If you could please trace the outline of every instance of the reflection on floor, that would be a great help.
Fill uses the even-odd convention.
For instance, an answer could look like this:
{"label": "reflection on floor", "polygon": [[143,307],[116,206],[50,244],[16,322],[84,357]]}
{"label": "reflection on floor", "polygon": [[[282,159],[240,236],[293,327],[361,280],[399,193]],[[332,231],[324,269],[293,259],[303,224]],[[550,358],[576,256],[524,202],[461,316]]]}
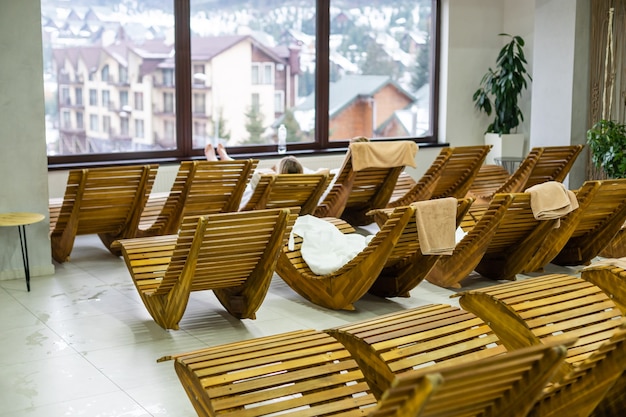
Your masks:
{"label": "reflection on floor", "polygon": [[[79,236],[76,241],[70,262],[56,266],[56,272],[54,276],[32,278],[32,291],[27,293],[24,280],[0,281],[0,333],[3,339],[0,345],[0,417],[113,416],[170,416],[183,417],[196,415],[174,371],[172,361],[157,363],[156,359],[166,355],[180,353],[234,341],[305,328],[322,329],[430,303],[458,304],[457,299],[448,297],[454,292],[424,282],[411,292],[411,298],[388,299],[366,296],[355,304],[357,311],[332,311],[313,305],[292,291],[279,277],[275,276],[267,296],[255,320],[238,320],[227,314],[211,292],[193,293],[179,331],[165,331],[153,322],[140,301],[123,261],[106,251],[96,236]],[[468,277],[463,283],[465,288],[474,288],[495,283],[476,275]],[[578,275],[579,268],[562,268],[550,265],[545,273],[562,272]]]}

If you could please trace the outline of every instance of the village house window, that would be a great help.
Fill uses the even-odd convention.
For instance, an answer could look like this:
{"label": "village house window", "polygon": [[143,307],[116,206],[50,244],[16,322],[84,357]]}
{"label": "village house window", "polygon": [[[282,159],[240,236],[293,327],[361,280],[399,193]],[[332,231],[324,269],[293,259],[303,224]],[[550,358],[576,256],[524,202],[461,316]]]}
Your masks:
{"label": "village house window", "polygon": [[[267,2],[252,2],[233,14],[232,5],[196,0],[106,3],[112,13],[122,4],[129,20],[93,22],[93,6],[102,15],[101,1],[41,0],[45,75],[56,81],[56,90],[46,94],[48,156],[51,166],[109,161],[202,158],[207,136],[225,143],[232,155],[245,157],[275,152],[278,125],[287,124],[289,149],[295,153],[345,149],[351,136],[362,135],[375,139],[409,138],[419,142],[435,142],[437,133],[437,31],[440,0],[351,2],[349,6],[334,0]],[[82,106],[82,91],[89,91],[87,112],[102,118],[102,131],[92,138],[89,131],[80,136],[72,132],[79,127],[75,109],[66,112],[62,105]],[[82,32],[73,39],[58,27],[69,15]],[[134,126],[133,137],[116,138],[130,119]],[[159,16],[158,22],[145,16]],[[74,89],[76,100],[68,93]],[[139,120],[135,111],[142,112]]]}

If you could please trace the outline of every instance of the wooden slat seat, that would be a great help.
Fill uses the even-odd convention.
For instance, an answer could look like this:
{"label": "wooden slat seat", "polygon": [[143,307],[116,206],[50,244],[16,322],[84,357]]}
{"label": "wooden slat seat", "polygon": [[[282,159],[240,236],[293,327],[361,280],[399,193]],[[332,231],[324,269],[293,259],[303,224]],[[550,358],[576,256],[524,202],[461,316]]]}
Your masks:
{"label": "wooden slat seat", "polygon": [[620,309],[626,314],[626,270],[620,259],[604,259],[606,260],[597,261],[582,269],[581,273],[581,277],[587,281],[591,282],[599,287],[607,293]]}
{"label": "wooden slat seat", "polygon": [[527,262],[536,252],[549,232],[553,229],[558,219],[535,220],[530,204],[530,194],[525,193],[497,194],[485,212],[486,218],[479,217],[475,225],[458,245],[451,256],[443,258],[435,265],[426,278],[429,282],[445,287],[459,288],[461,282],[473,270],[488,278],[495,279],[515,280],[517,274],[522,272]]}
{"label": "wooden slat seat", "polygon": [[96,168],[73,170],[69,172],[66,189],[62,202],[52,201],[50,205],[51,229],[50,236],[53,259],[60,263],[68,261],[77,235],[97,234],[108,249],[116,255],[120,255],[118,251],[110,246],[115,239],[134,237],[139,223],[139,216],[146,202],[156,176],[158,165],[139,165],[132,166]]}
{"label": "wooden slat seat", "polygon": [[[444,148],[419,181],[403,195],[391,199],[387,207],[396,207],[410,204],[414,202],[436,198],[444,198],[448,197],[461,198],[465,197],[478,172],[491,148],[491,145],[482,145],[478,146],[468,146]],[[398,191],[394,189],[394,195]],[[399,187],[398,183],[395,188]]]}
{"label": "wooden slat seat", "polygon": [[604,180],[600,181],[586,181],[575,193],[580,207],[561,218],[560,228],[552,229],[539,249],[524,268],[524,272],[530,272],[540,270],[550,262],[560,265],[575,265],[588,264],[611,239],[620,228],[626,219],[626,180]]}
{"label": "wooden slat seat", "polygon": [[165,195],[161,194],[150,197],[141,215],[141,219],[136,236],[141,237],[173,234],[177,232],[184,217],[206,215],[208,214],[237,211],[246,186],[259,160],[233,160],[231,161],[185,161],[181,162],[175,179],[169,192]]}
{"label": "wooden slat seat", "polygon": [[[370,210],[385,207],[389,201],[400,173],[404,170],[405,166],[392,166],[384,168],[367,168],[357,171],[353,170],[352,153],[349,148],[343,163],[332,183],[329,190],[313,213],[316,217],[330,217],[341,218],[354,226],[369,224],[373,220],[365,214]],[[365,142],[357,145],[366,146]],[[415,144],[407,142],[407,146]]]}
{"label": "wooden slat seat", "polygon": [[175,356],[175,370],[199,416],[232,416],[242,417],[265,416],[274,413],[286,413],[302,416],[343,415],[367,415],[367,410],[376,405],[376,398],[372,395],[363,375],[356,362],[344,346],[325,333],[312,330],[303,330],[223,345]]}
{"label": "wooden slat seat", "polygon": [[173,356],[163,359],[174,359],[174,367],[181,382],[198,415],[211,417],[224,416],[250,417],[278,415],[319,416],[470,416],[474,415],[523,416],[530,409],[565,354],[565,347],[560,345],[537,346],[491,357],[441,366],[436,365],[420,370],[408,372],[397,378],[378,402],[372,393],[353,355],[339,342],[322,331],[302,330],[222,345]]}
{"label": "wooden slat seat", "polygon": [[[383,269],[367,291],[371,294],[382,297],[409,297],[411,291],[423,281],[433,267],[442,259],[448,255],[426,255],[422,253],[415,218],[407,226],[405,232],[396,244],[388,258]],[[456,222],[457,228],[474,200],[470,199],[458,199]],[[382,209],[377,211],[384,211],[386,218],[393,209]]]}
{"label": "wooden slat seat", "polygon": [[243,211],[271,208],[300,207],[300,215],[312,214],[316,207],[322,195],[329,185],[333,176],[328,173],[312,173],[308,174],[262,174],[250,198],[241,209]]}
{"label": "wooden slat seat", "polygon": [[297,216],[297,210],[283,209],[275,209],[246,212],[224,213],[205,216],[184,218],[178,235],[171,235],[119,240],[126,264],[141,298],[152,317],[162,328],[177,329],[184,312],[191,291],[213,290],[221,304],[235,317],[253,319],[267,292],[275,268],[278,255],[288,236]]}
{"label": "wooden slat seat", "polygon": [[[303,297],[316,304],[327,308],[336,309],[354,310],[353,303],[362,297],[367,291],[385,266],[390,255],[395,251],[402,250],[411,250],[403,246],[395,247],[405,233],[415,233],[406,227],[415,222],[415,209],[409,206],[395,209],[388,221],[376,234],[360,253],[337,271],[324,275],[316,275],[309,267],[303,259],[301,251],[302,238],[294,235],[295,247],[291,252],[286,244],[281,251],[276,269],[277,274],[295,291]],[[353,233],[354,229],[348,224],[344,222],[338,222],[330,218],[325,220],[335,223],[343,233]]]}
{"label": "wooden slat seat", "polygon": [[[519,282],[503,284],[461,293],[460,304],[463,308],[475,314],[488,323],[505,346],[510,350],[545,342],[560,337],[578,337],[576,343],[568,349],[564,365],[559,372],[557,382],[580,367],[588,359],[598,352],[600,346],[621,331],[626,321],[623,314],[610,297],[597,286],[580,278],[563,274],[550,274],[543,276],[529,278]],[[626,383],[626,378],[623,374],[626,363],[611,367],[613,374],[595,376],[599,383],[588,388],[593,392],[583,392],[589,398],[594,398],[603,403],[611,403],[615,401],[616,393],[623,394]],[[617,390],[613,389],[602,399],[607,390],[612,387],[599,382],[618,378],[615,386]]]}
{"label": "wooden slat seat", "polygon": [[438,363],[458,363],[501,354],[507,350],[484,321],[473,314],[449,305],[438,304],[419,307],[325,330],[347,347],[358,362],[375,395],[380,398],[385,391],[390,388],[395,377],[412,370]]}

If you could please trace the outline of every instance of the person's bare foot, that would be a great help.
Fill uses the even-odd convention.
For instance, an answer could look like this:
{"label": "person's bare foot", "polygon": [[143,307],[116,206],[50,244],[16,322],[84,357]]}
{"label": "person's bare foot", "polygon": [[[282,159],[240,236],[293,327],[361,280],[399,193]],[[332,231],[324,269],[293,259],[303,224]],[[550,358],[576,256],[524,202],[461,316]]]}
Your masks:
{"label": "person's bare foot", "polygon": [[212,145],[211,143],[210,143],[205,146],[205,150],[204,151],[207,161],[216,161],[218,160],[216,154],[215,155],[215,150]]}
{"label": "person's bare foot", "polygon": [[217,152],[219,155],[221,160],[224,161],[229,160],[233,160],[233,158],[229,156],[223,144],[222,143],[218,143],[217,148]]}

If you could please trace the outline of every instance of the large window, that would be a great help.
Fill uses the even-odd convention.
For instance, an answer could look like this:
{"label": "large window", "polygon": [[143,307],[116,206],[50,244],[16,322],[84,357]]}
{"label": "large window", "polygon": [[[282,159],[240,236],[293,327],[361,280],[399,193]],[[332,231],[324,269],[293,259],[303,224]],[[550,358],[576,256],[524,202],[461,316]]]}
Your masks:
{"label": "large window", "polygon": [[[158,0],[149,2],[110,1],[104,9],[98,0],[42,0],[48,155],[52,164],[78,164],[93,161],[106,161],[201,157],[203,144],[223,142],[234,156],[276,152],[277,126],[286,125],[290,152],[311,152],[344,147],[352,136],[363,135],[372,138],[408,138],[428,142],[436,140],[436,84],[438,0],[385,0],[377,2],[332,0],[267,2],[251,1]],[[103,119],[103,130],[90,118],[90,130],[79,127],[78,111]],[[88,91],[88,107],[77,96]],[[74,101],[69,91],[78,92]]]}

